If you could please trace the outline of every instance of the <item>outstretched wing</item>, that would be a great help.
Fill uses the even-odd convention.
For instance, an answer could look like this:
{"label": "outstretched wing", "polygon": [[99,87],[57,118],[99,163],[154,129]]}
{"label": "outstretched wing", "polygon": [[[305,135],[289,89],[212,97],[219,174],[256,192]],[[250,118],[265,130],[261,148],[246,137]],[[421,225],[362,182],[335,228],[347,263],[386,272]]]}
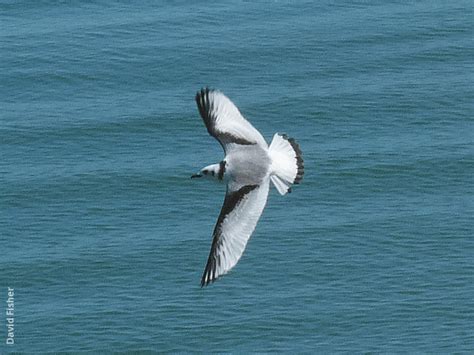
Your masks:
{"label": "outstretched wing", "polygon": [[214,230],[211,249],[205,270],[201,280],[201,286],[205,286],[214,281],[220,276],[226,273],[235,266],[242,255],[249,239],[254,230],[266,204],[269,188],[269,179],[265,179],[260,185],[248,185],[235,189],[231,189],[231,185],[229,185],[223,206]]}
{"label": "outstretched wing", "polygon": [[213,90],[207,88],[200,91],[196,94],[196,101],[200,114],[203,119],[208,131],[210,135],[216,138],[221,144],[226,152],[238,145],[250,145],[257,144],[267,149],[267,144],[262,136],[241,114],[237,107],[223,94],[219,91]]}

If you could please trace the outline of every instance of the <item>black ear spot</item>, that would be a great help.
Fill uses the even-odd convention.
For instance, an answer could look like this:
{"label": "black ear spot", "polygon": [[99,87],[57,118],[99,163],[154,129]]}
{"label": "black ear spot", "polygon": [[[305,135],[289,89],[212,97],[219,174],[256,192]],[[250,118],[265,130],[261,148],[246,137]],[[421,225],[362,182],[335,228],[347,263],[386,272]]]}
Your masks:
{"label": "black ear spot", "polygon": [[213,169],[211,172],[212,177],[213,176],[215,176],[215,172]]}

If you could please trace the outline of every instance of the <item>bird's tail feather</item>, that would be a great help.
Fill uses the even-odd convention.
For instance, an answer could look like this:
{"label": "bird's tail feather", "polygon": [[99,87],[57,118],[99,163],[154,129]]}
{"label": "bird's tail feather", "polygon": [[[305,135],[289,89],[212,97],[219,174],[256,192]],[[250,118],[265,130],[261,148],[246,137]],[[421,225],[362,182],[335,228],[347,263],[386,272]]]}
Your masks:
{"label": "bird's tail feather", "polygon": [[298,184],[302,179],[304,172],[304,166],[302,157],[302,153],[299,146],[293,138],[288,138],[286,134],[281,135],[277,133],[274,136],[269,148],[269,152],[272,162],[270,179],[280,194],[284,196],[287,192],[291,192],[291,184]]}

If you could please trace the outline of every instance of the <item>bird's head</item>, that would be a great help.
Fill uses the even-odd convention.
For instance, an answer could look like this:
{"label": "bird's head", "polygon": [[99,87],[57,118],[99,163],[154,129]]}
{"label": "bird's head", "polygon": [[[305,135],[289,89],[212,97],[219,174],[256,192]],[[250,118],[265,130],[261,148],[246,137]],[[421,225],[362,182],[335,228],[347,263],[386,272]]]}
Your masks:
{"label": "bird's head", "polygon": [[218,164],[214,164],[206,166],[200,170],[197,174],[192,175],[191,178],[192,179],[200,177],[215,178],[221,180],[223,175],[223,171],[221,171],[223,165],[224,164],[220,163]]}

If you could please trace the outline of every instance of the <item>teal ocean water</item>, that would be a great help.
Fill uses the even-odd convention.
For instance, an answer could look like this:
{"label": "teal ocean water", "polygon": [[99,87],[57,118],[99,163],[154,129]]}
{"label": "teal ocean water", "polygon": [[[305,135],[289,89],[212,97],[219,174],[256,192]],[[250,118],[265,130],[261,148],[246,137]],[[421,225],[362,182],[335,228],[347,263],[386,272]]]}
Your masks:
{"label": "teal ocean water", "polygon": [[[473,9],[471,1],[233,1],[213,2],[7,1],[0,2],[0,251],[0,352],[41,353],[70,352],[188,352],[391,353],[395,352],[468,353],[474,352],[474,247],[473,236],[474,112]],[[287,197],[271,191],[267,207],[239,265],[212,286],[201,289],[199,284],[211,244],[211,233],[223,202],[225,185],[188,178],[200,168],[223,159],[221,147],[207,133],[197,111],[193,96],[203,85],[219,89],[228,95],[269,142],[275,131],[297,138],[305,157],[305,180]],[[14,288],[14,345],[7,345],[7,289]]]}

